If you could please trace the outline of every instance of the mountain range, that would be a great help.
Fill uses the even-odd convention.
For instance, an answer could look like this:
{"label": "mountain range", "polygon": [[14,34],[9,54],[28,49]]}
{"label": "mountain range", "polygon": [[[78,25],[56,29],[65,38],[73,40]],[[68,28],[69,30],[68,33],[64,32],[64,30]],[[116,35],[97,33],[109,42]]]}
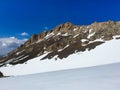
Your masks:
{"label": "mountain range", "polygon": [[0,58],[0,70],[3,74],[7,76],[12,75],[21,75],[38,73],[43,72],[53,71],[66,69],[77,68],[82,67],[80,68],[93,66],[106,64],[120,62],[120,57],[118,53],[119,53],[120,47],[119,48],[120,42],[120,22],[108,21],[106,22],[95,22],[89,25],[75,25],[69,22],[62,24],[61,24],[57,26],[51,30],[47,31],[45,31],[39,34],[35,34],[30,37],[30,39],[16,49],[12,51],[6,55]]}

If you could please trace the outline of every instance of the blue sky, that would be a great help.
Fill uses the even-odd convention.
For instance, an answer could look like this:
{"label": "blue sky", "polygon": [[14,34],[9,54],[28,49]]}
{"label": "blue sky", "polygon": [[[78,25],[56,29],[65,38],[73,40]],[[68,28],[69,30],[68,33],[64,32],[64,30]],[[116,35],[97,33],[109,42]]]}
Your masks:
{"label": "blue sky", "polygon": [[[90,24],[95,21],[99,21],[98,22],[110,20],[119,21],[120,19],[120,0],[0,0],[0,38],[7,38],[14,37],[18,39],[18,40],[21,39],[29,38],[32,34],[36,34],[42,32],[45,28],[50,29],[54,28],[56,25],[67,22],[72,22],[72,23],[81,25],[86,24]],[[21,35],[24,33],[29,33],[25,35]]]}

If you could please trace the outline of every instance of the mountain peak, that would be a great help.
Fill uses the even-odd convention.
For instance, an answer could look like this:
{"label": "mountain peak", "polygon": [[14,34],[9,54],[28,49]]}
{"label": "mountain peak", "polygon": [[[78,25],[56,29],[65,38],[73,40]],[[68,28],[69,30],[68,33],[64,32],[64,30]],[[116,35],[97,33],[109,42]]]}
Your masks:
{"label": "mountain peak", "polygon": [[40,60],[48,59],[52,59],[50,58],[56,57],[55,60],[57,60],[57,58],[64,59],[62,58],[66,58],[70,55],[77,52],[83,52],[87,50],[91,50],[105,42],[109,40],[116,39],[120,39],[120,24],[119,22],[109,21],[107,22],[99,22],[101,23],[95,22],[90,25],[75,25],[69,22],[64,23],[57,26],[53,29],[52,30],[43,32],[39,34],[35,34],[31,36],[29,40],[15,50],[11,52],[7,55],[1,58],[0,61],[0,65],[2,66],[7,64],[11,64],[14,65],[19,63],[23,63],[33,58],[43,55],[46,55]]}

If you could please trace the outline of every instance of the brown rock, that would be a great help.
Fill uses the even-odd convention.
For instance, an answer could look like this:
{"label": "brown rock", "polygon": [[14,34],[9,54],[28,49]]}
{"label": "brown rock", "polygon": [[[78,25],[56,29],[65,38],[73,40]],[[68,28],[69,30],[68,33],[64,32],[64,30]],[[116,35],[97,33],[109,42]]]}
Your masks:
{"label": "brown rock", "polygon": [[38,35],[34,34],[35,35],[32,35],[30,39],[30,43],[32,43],[38,40]]}
{"label": "brown rock", "polygon": [[[95,41],[93,40],[100,39],[109,40],[113,39],[113,36],[118,35],[120,35],[120,22],[116,22],[110,21],[107,22],[99,22],[101,23],[96,22],[90,25],[82,25],[84,26],[73,25],[73,24],[68,22],[64,24],[59,25],[53,29],[49,31],[45,31],[37,35],[32,35],[29,40],[22,45],[18,48],[15,50],[11,52],[6,56],[4,58],[0,58],[0,62],[1,66],[5,64],[6,61],[10,62],[10,64],[14,65],[19,63],[23,63],[30,59],[31,59],[44,54],[44,53],[49,52],[50,54],[44,58],[51,58],[55,56],[56,55],[58,55],[60,59],[64,58],[77,51],[85,51],[87,47],[89,50],[93,49],[97,46],[103,43],[104,42],[95,42],[91,44],[88,43],[91,41]],[[51,33],[54,33],[54,35],[49,38],[45,39],[45,36]],[[21,57],[23,54],[23,57],[28,56],[28,57],[21,60],[22,57]],[[92,34],[94,35],[89,37],[87,37],[91,34]],[[96,34],[93,34],[94,32]],[[12,61],[7,61],[10,60]],[[82,40],[83,38],[83,42]],[[87,41],[84,41],[85,40]],[[39,41],[41,42],[38,42]],[[61,51],[62,50],[64,51]]]}
{"label": "brown rock", "polygon": [[0,78],[5,76],[3,74],[1,71],[0,73]]}

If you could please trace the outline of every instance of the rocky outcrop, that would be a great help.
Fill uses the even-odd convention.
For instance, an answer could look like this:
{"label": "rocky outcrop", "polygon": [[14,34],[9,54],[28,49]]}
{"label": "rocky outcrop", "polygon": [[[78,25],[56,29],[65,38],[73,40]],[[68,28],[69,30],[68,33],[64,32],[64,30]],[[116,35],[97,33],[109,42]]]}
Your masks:
{"label": "rocky outcrop", "polygon": [[41,60],[48,59],[50,59],[56,56],[57,56],[56,61],[58,57],[59,58],[61,59],[66,58],[71,54],[79,52],[83,52],[86,50],[91,50],[95,48],[96,46],[100,45],[106,41],[114,39],[120,39],[120,22],[117,22],[110,21],[106,22],[101,22],[99,23],[95,22],[90,25],[75,25],[69,22],[57,26],[53,29],[49,31],[45,31],[39,34],[32,35],[29,40],[15,50],[11,52],[7,55],[1,58],[0,59],[0,66],[7,65],[5,64],[10,64],[14,65],[19,63],[23,63],[35,57],[40,56],[44,54],[48,54]]}
{"label": "rocky outcrop", "polygon": [[0,78],[5,76],[3,74],[1,71],[0,73]]}

